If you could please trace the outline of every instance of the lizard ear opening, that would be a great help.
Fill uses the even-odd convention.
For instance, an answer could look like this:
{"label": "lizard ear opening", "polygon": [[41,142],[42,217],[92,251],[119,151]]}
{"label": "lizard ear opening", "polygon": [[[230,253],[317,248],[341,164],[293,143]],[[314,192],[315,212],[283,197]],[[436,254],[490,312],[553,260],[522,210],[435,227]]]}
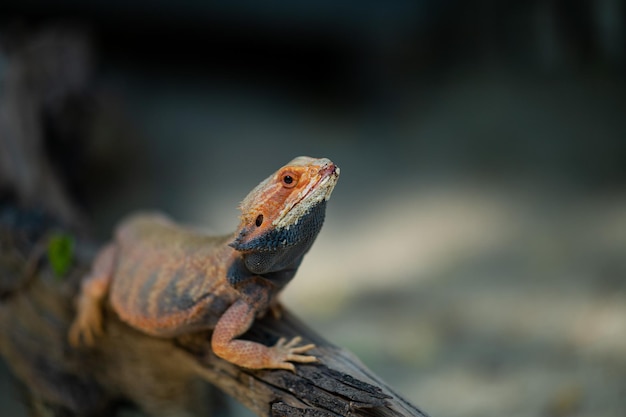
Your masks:
{"label": "lizard ear opening", "polygon": [[235,238],[229,245],[235,249],[243,252],[253,250],[260,250],[262,249],[259,244],[260,237],[264,236],[264,231],[261,227],[265,221],[264,216],[261,212],[252,222],[251,220],[246,221],[247,224],[242,225],[240,231]]}

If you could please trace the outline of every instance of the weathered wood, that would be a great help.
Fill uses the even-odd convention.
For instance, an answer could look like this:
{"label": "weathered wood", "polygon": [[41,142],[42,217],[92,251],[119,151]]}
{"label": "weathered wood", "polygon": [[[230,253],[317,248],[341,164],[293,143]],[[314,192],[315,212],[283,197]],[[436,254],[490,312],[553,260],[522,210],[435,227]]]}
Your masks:
{"label": "weathered wood", "polygon": [[[0,103],[16,120],[4,119],[4,125],[0,124],[0,150],[12,150],[11,158],[21,158],[19,166],[13,159],[0,158],[0,292],[0,352],[15,375],[24,384],[33,415],[76,416],[114,415],[120,404],[132,403],[151,416],[193,416],[208,415],[211,409],[209,386],[217,387],[261,416],[425,416],[421,411],[403,399],[347,351],[327,342],[286,311],[280,319],[268,317],[258,321],[244,337],[271,345],[280,337],[300,336],[318,346],[312,353],[320,359],[318,364],[297,365],[297,373],[278,370],[253,371],[240,368],[215,356],[210,349],[210,333],[205,332],[172,339],[150,337],[123,324],[111,310],[105,310],[106,332],[94,348],[74,349],[68,345],[67,332],[74,315],[74,300],[81,278],[88,270],[98,245],[83,232],[85,225],[46,156],[43,122],[36,116],[44,106],[45,94],[34,93],[28,87],[30,66],[40,64],[34,57],[31,61],[20,58],[17,66],[9,66],[15,73],[8,82],[15,83]],[[60,234],[70,236],[74,243],[71,268],[60,277],[54,275],[46,249],[50,239]],[[47,77],[40,87],[49,88],[54,79]],[[28,130],[18,128],[29,124]]]}

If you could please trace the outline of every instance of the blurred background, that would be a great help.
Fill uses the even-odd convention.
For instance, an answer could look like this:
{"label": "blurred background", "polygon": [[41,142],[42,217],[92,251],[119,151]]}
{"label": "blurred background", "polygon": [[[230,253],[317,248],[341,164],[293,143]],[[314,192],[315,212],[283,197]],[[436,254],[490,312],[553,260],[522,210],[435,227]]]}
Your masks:
{"label": "blurred background", "polygon": [[[400,393],[434,417],[503,416],[624,416],[626,407],[626,0],[440,1],[435,0],[260,2],[237,0],[224,4],[196,1],[54,1],[1,0],[0,9],[0,94],[7,98],[17,67],[46,53],[64,64],[41,68],[35,77],[47,86],[45,104],[82,126],[47,125],[47,139],[58,154],[56,169],[65,175],[103,240],[120,217],[135,209],[160,209],[180,221],[220,233],[232,232],[237,223],[237,204],[260,180],[297,155],[326,156],[341,166],[341,178],[328,207],[326,225],[282,301],[328,340],[352,351]],[[27,415],[5,369],[0,380],[0,407],[15,416]]]}

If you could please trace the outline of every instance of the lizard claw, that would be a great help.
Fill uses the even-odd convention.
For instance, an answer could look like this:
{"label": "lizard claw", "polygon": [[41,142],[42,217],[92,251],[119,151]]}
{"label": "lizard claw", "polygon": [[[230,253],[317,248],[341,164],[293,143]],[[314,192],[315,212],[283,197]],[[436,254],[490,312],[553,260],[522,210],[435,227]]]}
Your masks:
{"label": "lizard claw", "polygon": [[69,330],[68,339],[69,343],[76,348],[82,344],[86,346],[92,346],[95,344],[96,338],[104,334],[102,314],[98,305],[95,305],[89,301],[83,300],[81,295],[81,300],[79,300],[79,306],[77,315]]}
{"label": "lizard claw", "polygon": [[319,360],[314,356],[301,354],[314,348],[315,344],[309,344],[301,346],[297,346],[303,339],[298,336],[288,341],[283,337],[279,339],[275,345],[271,348],[273,355],[274,363],[272,368],[289,370],[295,373],[295,365],[290,362],[305,363],[313,363]]}

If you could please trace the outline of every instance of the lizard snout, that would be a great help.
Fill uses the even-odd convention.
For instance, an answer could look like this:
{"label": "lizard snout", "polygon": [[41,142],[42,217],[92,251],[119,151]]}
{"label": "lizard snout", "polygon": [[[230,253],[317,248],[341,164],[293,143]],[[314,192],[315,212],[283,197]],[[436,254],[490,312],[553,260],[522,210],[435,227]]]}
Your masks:
{"label": "lizard snout", "polygon": [[338,176],[340,171],[339,167],[332,162],[328,161],[319,171],[320,175],[324,177],[327,176]]}

